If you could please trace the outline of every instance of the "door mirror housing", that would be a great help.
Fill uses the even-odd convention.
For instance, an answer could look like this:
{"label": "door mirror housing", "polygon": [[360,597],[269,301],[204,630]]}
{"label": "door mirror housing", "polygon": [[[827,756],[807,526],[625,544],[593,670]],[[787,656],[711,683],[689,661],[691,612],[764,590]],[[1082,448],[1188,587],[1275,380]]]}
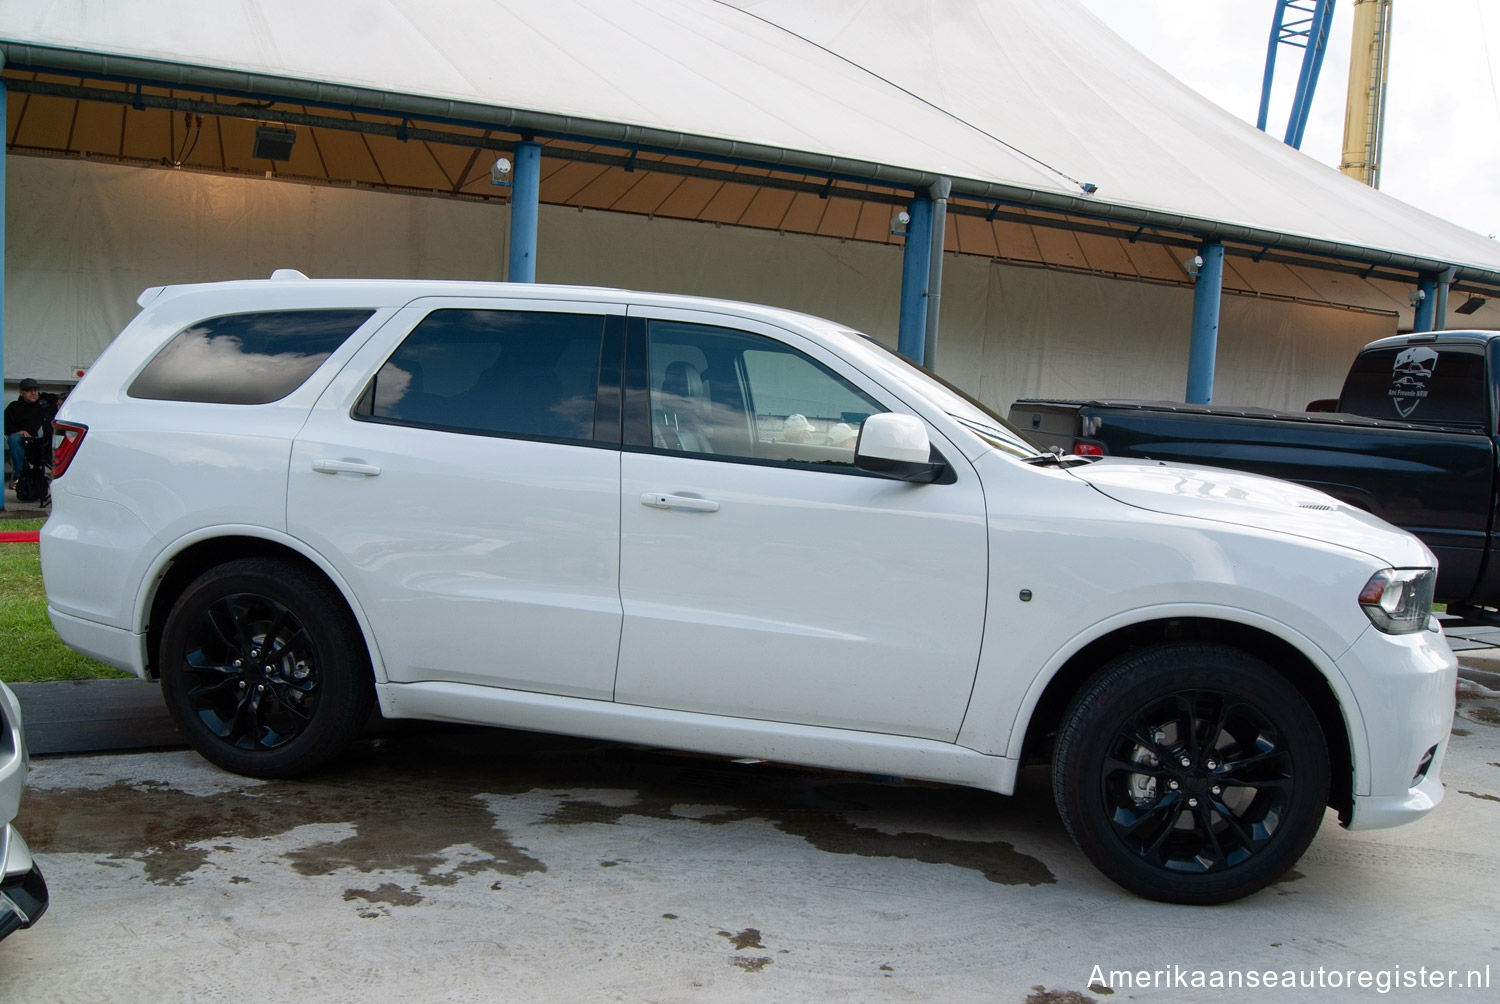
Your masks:
{"label": "door mirror housing", "polygon": [[925,423],[914,416],[896,413],[879,413],[867,417],[862,425],[856,448],[855,463],[860,469],[895,479],[918,483],[931,483],[943,473],[944,464],[934,461],[932,448]]}

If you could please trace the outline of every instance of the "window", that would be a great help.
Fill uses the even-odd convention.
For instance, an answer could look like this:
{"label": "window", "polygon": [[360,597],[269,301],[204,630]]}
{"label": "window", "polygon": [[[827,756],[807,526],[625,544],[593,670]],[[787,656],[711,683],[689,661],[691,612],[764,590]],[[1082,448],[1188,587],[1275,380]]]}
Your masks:
{"label": "window", "polygon": [[230,315],[206,319],[180,332],[161,349],[130,386],[128,395],[137,398],[223,404],[264,404],[283,398],[302,384],[374,311],[366,309],[332,309],[328,310],[293,310]]}
{"label": "window", "polygon": [[432,312],[416,326],[377,373],[356,407],[354,417],[389,423],[477,433],[554,440],[592,440],[596,389],[604,317],[594,315],[479,309],[445,309]]}
{"label": "window", "polygon": [[1483,426],[1486,421],[1486,387],[1484,357],[1479,347],[1435,347],[1418,343],[1411,346],[1363,352],[1355,361],[1342,392],[1339,408],[1344,411],[1369,417],[1427,423]]}
{"label": "window", "polygon": [[763,461],[852,466],[859,428],[866,416],[887,410],[824,365],[770,338],[725,329],[677,322],[654,321],[649,324],[649,373],[653,446],[665,450]]}

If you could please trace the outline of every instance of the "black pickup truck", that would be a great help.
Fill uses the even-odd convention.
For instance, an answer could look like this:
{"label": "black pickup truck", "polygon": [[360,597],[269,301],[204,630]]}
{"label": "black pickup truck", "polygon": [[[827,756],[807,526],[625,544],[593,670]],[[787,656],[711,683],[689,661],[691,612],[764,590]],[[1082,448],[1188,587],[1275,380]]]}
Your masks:
{"label": "black pickup truck", "polygon": [[1452,605],[1500,606],[1500,523],[1497,519],[1497,413],[1500,409],[1500,331],[1447,331],[1397,336],[1370,343],[1356,358],[1337,401],[1314,402],[1306,412],[1117,400],[1068,401],[1021,399],[1012,406],[1009,420],[1039,445],[1075,454],[1138,457],[1236,469],[1278,477],[1311,486],[1415,533],[1434,551],[1440,562],[1436,598]]}

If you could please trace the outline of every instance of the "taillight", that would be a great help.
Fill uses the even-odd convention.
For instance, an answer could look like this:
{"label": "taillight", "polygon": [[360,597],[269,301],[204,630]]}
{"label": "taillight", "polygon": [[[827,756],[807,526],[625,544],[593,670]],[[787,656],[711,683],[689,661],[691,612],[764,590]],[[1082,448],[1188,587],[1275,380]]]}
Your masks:
{"label": "taillight", "polygon": [[1073,454],[1079,456],[1104,456],[1102,445],[1095,443],[1075,440],[1072,450]]}
{"label": "taillight", "polygon": [[53,439],[52,480],[62,477],[76,454],[87,431],[87,426],[59,421],[53,421],[54,435]]}

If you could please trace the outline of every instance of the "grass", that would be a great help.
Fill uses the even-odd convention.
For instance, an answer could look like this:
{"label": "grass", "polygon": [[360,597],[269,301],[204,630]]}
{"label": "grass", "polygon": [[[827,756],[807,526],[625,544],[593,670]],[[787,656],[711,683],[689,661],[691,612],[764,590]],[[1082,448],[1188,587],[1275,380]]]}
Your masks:
{"label": "grass", "polygon": [[[62,643],[48,620],[39,559],[39,546],[34,543],[0,543],[0,679],[8,683],[118,677],[127,675],[74,652]],[[17,520],[0,523],[0,530],[39,530],[43,520]]]}

